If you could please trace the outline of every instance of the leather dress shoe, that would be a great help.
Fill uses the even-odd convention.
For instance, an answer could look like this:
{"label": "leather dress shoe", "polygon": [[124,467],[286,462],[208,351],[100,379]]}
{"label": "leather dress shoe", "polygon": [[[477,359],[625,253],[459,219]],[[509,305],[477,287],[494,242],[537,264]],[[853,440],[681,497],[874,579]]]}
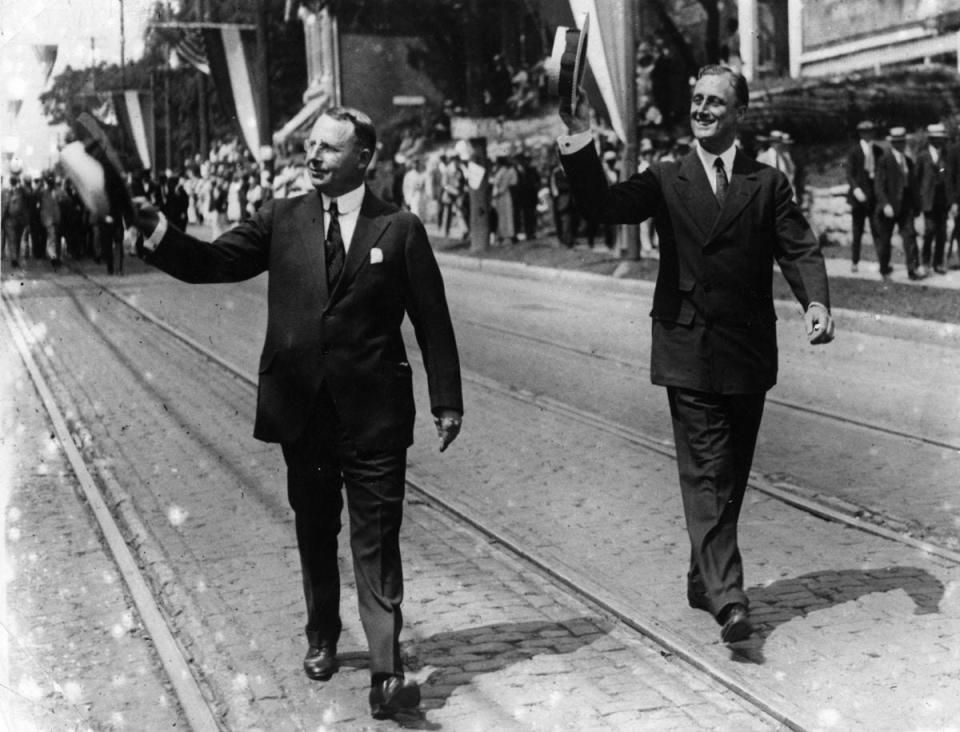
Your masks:
{"label": "leather dress shoe", "polygon": [[406,681],[401,675],[388,675],[375,679],[372,683],[369,698],[371,713],[374,719],[390,719],[403,709],[413,709],[420,705],[421,697],[420,689],[416,681]]}
{"label": "leather dress shoe", "polygon": [[336,643],[323,641],[318,646],[310,645],[303,662],[304,671],[310,679],[324,681],[330,679],[337,668],[336,653]]}
{"label": "leather dress shoe", "polygon": [[735,603],[725,607],[721,621],[723,625],[721,632],[721,638],[724,643],[735,643],[747,639],[753,632],[753,627],[749,619],[747,608],[743,604]]}

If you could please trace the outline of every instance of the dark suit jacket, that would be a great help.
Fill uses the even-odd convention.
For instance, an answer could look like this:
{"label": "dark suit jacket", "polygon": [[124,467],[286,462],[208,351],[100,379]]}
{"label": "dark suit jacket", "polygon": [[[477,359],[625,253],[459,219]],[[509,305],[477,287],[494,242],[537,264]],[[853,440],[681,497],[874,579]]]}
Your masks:
{"label": "dark suit jacket", "polygon": [[937,185],[943,185],[946,205],[948,208],[952,200],[952,192],[949,188],[946,170],[947,166],[946,151],[942,151],[936,164],[934,163],[928,147],[925,146],[918,155],[916,168],[918,193],[921,211],[930,213],[934,208]]}
{"label": "dark suit jacket", "polygon": [[905,156],[908,172],[906,176],[897,161],[892,150],[884,153],[877,163],[874,188],[877,201],[877,206],[880,210],[889,203],[893,208],[895,217],[899,216],[906,204],[916,213],[918,202],[916,183],[915,165],[909,157]]}
{"label": "dark suit jacket", "polygon": [[301,435],[322,384],[326,384],[347,435],[361,451],[402,449],[413,442],[414,408],[411,371],[400,329],[405,313],[412,322],[425,364],[432,409],[462,409],[459,360],[441,275],[422,224],[414,215],[387,204],[366,190],[342,275],[332,292],[328,294],[323,239],[325,228],[322,200],[318,192],[268,202],[252,217],[208,244],[170,227],[155,251],[144,255],[148,262],[187,282],[227,282],[244,280],[267,270],[269,274],[267,331],[260,361],[255,438],[271,442],[289,442]]}
{"label": "dark suit jacket", "polygon": [[587,216],[598,216],[603,222],[636,224],[653,215],[660,243],[660,262],[651,315],[653,319],[653,344],[651,352],[651,378],[653,383],[723,394],[763,392],[775,384],[777,371],[776,318],[772,294],[772,266],[775,259],[803,307],[815,300],[829,307],[828,286],[824,264],[817,241],[792,198],[790,185],[783,173],[737,153],[724,206],[721,211],[695,149],[677,162],[659,162],[627,181],[609,187],[593,145],[561,158],[572,186],[577,207]]}
{"label": "dark suit jacket", "polygon": [[[852,204],[861,205],[854,197],[853,190],[859,186],[870,200],[874,196],[874,181],[870,177],[866,169],[865,155],[859,140],[849,151],[845,161],[845,169],[847,182],[849,186],[848,200]],[[872,143],[875,165],[883,154],[883,147]]]}

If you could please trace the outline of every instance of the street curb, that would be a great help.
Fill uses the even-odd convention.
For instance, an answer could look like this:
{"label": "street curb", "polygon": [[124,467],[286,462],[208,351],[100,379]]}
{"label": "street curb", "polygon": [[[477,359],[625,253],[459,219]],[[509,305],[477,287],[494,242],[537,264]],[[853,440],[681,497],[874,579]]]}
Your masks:
{"label": "street curb", "polygon": [[[655,283],[647,280],[619,278],[609,275],[532,265],[526,263],[442,252],[437,252],[436,257],[441,266],[505,276],[601,290],[605,293],[611,293],[652,297]],[[922,341],[953,348],[960,348],[960,325],[834,307],[832,312],[837,321],[840,332],[846,327],[855,332],[914,341]],[[775,304],[779,318],[800,317],[800,306],[793,300],[776,300]]]}

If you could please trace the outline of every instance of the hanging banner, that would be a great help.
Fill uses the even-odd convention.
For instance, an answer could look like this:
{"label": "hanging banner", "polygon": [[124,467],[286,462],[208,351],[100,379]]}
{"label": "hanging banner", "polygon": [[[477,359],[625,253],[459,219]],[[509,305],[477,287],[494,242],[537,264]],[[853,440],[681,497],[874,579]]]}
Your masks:
{"label": "hanging banner", "polygon": [[622,60],[626,53],[626,40],[623,20],[625,16],[624,3],[631,0],[605,0],[601,4],[595,0],[570,0],[570,6],[579,28],[583,26],[584,19],[588,14],[590,18],[590,37],[587,47],[587,60],[589,69],[596,82],[611,119],[611,126],[621,142],[626,140],[626,122],[624,105],[627,81],[624,77]]}
{"label": "hanging banner", "polygon": [[58,53],[58,46],[54,44],[44,44],[40,45],[33,45],[33,51],[43,71],[44,85],[48,81],[56,61]]}
{"label": "hanging banner", "polygon": [[256,160],[261,160],[261,144],[270,140],[261,135],[265,130],[266,110],[260,109],[259,96],[255,91],[267,82],[262,79],[256,59],[256,34],[254,30],[242,29],[236,26],[225,25],[203,28],[203,35],[210,69],[218,94],[228,114],[234,117],[244,141]]}
{"label": "hanging banner", "polygon": [[154,109],[153,97],[151,93],[134,90],[127,90],[114,94],[114,106],[118,120],[128,140],[132,142],[132,146],[136,151],[143,169],[152,169],[155,144]]}

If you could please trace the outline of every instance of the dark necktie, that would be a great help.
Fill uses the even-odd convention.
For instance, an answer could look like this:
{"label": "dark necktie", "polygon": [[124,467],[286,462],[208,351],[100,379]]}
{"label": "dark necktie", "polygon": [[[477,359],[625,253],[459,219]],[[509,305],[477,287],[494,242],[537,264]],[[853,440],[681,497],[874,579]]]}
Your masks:
{"label": "dark necktie", "polygon": [[716,169],[716,199],[722,208],[728,189],[729,183],[722,157],[717,157],[714,164]]}
{"label": "dark necktie", "polygon": [[345,257],[345,250],[340,228],[338,207],[336,201],[331,201],[327,212],[330,219],[325,240],[325,254],[328,288],[332,289],[340,275],[343,268]]}

